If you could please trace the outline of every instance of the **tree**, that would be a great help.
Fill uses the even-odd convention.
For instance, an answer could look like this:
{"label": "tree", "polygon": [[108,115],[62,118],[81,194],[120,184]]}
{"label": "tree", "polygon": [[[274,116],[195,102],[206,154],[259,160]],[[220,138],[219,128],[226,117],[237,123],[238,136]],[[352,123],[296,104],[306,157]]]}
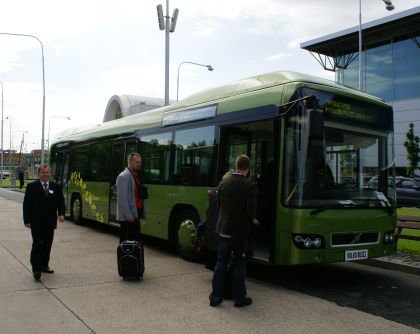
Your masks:
{"label": "tree", "polygon": [[407,151],[407,158],[409,162],[409,164],[407,168],[407,172],[409,176],[414,176],[414,172],[417,168],[419,170],[418,165],[420,161],[420,148],[419,146],[420,138],[414,134],[414,127],[413,123],[410,123],[408,132],[406,134],[406,140],[404,141],[404,145]]}

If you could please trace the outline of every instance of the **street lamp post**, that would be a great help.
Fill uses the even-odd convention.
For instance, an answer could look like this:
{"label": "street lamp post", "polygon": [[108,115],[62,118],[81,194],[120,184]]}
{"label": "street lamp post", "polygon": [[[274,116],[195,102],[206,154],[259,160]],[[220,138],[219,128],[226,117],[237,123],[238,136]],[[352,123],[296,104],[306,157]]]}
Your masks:
{"label": "street lamp post", "polygon": [[177,19],[179,13],[179,9],[177,8],[174,9],[172,17],[169,16],[169,0],[166,0],[166,16],[163,15],[163,9],[161,4],[157,5],[157,9],[158,21],[160,30],[165,30],[165,105],[169,105],[169,41],[170,33],[173,33],[175,30]]}
{"label": "street lamp post", "polygon": [[44,50],[43,45],[40,39],[37,37],[33,35],[26,34],[10,33],[4,33],[0,32],[0,35],[19,36],[35,38],[40,44],[41,48],[42,58],[42,66],[43,88],[43,100],[42,121],[42,126],[41,147],[41,164],[45,163],[44,162],[44,142],[45,116],[45,76],[44,55]]}
{"label": "street lamp post", "polygon": [[19,154],[18,159],[17,166],[20,166],[21,164],[21,157],[24,141],[25,134],[29,133],[27,132],[29,131],[25,131],[19,130],[20,131],[15,131],[15,133],[18,133],[22,132],[22,138],[20,146]]}
{"label": "street lamp post", "polygon": [[0,81],[1,87],[2,88],[1,93],[2,102],[1,107],[1,161],[0,180],[0,185],[3,181],[3,175],[4,161],[3,142],[3,120],[4,122],[3,115],[3,83],[4,82]]}
{"label": "street lamp post", "polygon": [[9,139],[10,137],[9,144],[9,179],[11,179],[12,172],[12,121],[11,116],[8,116],[5,118],[9,120]]}
{"label": "street lamp post", "polygon": [[68,116],[51,116],[49,119],[48,133],[48,137],[47,146],[49,152],[50,146],[50,129],[51,119],[54,118],[67,118],[65,119],[70,120],[72,119]]}
{"label": "street lamp post", "polygon": [[[359,39],[359,85],[359,91],[362,91],[363,84],[362,79],[362,69],[363,65],[362,56],[362,17],[361,10],[362,0],[359,0],[359,33],[358,31]],[[391,11],[396,7],[392,4],[392,0],[381,0],[385,3],[387,11]]]}
{"label": "street lamp post", "polygon": [[200,64],[198,63],[186,61],[184,61],[179,64],[177,74],[177,100],[178,102],[179,92],[179,71],[182,64],[190,64],[205,67],[209,70],[207,71],[212,71],[215,69],[210,65]]}

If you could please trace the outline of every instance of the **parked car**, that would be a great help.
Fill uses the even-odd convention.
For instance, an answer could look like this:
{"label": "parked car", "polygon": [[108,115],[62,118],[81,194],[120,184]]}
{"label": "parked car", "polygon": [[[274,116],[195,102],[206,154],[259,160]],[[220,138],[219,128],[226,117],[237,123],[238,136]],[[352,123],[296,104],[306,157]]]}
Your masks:
{"label": "parked car", "polygon": [[[397,207],[420,207],[420,185],[414,179],[400,176],[397,176],[395,179],[396,194],[397,200]],[[377,176],[371,178],[367,184],[369,188],[374,189],[378,189],[378,180]]]}

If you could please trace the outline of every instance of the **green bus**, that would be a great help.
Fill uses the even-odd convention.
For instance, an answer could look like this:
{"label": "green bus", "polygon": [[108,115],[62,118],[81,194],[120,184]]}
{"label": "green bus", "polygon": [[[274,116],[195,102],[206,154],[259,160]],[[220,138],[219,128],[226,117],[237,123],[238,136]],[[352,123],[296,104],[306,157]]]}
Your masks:
{"label": "green bus", "polygon": [[[393,137],[393,110],[389,105],[374,97],[327,80],[292,72],[275,72],[248,78],[193,95],[175,104],[100,124],[90,129],[74,129],[56,139],[51,148],[50,158],[53,177],[62,186],[66,201],[67,212],[77,224],[86,219],[116,226],[116,177],[125,167],[127,154],[138,151],[142,156],[141,181],[148,186],[149,198],[146,202],[146,219],[141,221],[142,234],[166,240],[185,257],[193,256],[197,240],[197,224],[205,219],[209,200],[209,190],[214,189],[225,172],[233,168],[235,157],[239,154],[247,154],[253,163],[250,177],[258,184],[258,217],[260,224],[253,232],[253,259],[258,262],[274,265],[288,265],[350,261],[385,256],[395,252],[396,206]],[[373,188],[367,184],[372,177],[378,180]]]}

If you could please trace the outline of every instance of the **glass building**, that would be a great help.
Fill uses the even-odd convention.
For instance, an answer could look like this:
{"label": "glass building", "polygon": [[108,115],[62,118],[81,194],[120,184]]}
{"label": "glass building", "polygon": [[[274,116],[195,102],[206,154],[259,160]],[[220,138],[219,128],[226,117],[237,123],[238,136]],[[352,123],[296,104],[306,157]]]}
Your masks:
{"label": "glass building", "polygon": [[420,6],[392,15],[362,25],[362,54],[359,58],[359,26],[354,27],[306,42],[301,44],[301,48],[310,51],[316,60],[327,70],[334,71],[336,81],[348,86],[359,89],[359,62],[361,58],[361,90],[381,98],[392,105],[394,110],[395,147],[397,173],[404,174],[408,164],[406,150],[403,144],[409,123],[413,123],[416,135],[420,135]]}

